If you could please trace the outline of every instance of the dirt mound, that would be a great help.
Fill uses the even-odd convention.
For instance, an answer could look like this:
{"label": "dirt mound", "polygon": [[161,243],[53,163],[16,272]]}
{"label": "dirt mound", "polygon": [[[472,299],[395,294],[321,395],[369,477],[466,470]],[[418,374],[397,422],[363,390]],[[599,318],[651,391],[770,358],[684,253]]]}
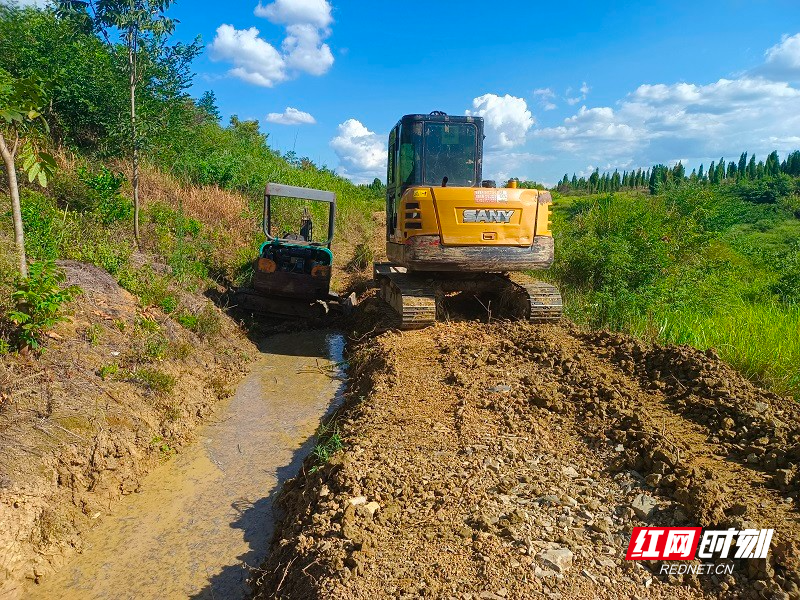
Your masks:
{"label": "dirt mound", "polygon": [[21,592],[20,579],[39,579],[62,564],[65,556],[81,546],[81,531],[100,523],[115,499],[138,490],[140,479],[151,467],[180,449],[197,425],[247,368],[247,353],[254,353],[254,347],[241,335],[231,320],[200,295],[180,297],[181,307],[200,310],[209,331],[218,328],[220,334],[202,339],[155,308],[144,310],[106,271],[84,264],[66,260],[61,263],[69,283],[79,285],[84,291],[74,305],[74,317],[53,329],[42,357],[5,356],[0,359],[0,597],[14,597]]}
{"label": "dirt mound", "polygon": [[[554,325],[453,323],[401,334],[387,333],[360,346],[352,360],[350,398],[337,422],[346,448],[318,470],[310,459],[304,474],[287,485],[281,501],[286,514],[276,530],[272,553],[257,578],[258,597],[315,598],[415,597],[490,598],[593,598],[738,596],[743,597],[799,597],[797,475],[800,412],[794,403],[753,387],[713,356],[687,348],[647,345],[625,336],[607,333],[585,334],[568,324]],[[659,564],[623,560],[634,525],[713,525],[718,528],[776,528],[768,560],[735,561],[732,575],[660,575]]]}

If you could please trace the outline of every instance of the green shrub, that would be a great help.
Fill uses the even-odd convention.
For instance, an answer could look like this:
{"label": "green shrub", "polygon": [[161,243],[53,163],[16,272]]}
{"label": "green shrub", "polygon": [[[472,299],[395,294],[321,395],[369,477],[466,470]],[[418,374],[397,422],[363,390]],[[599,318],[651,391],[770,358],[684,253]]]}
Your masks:
{"label": "green shrub", "polygon": [[29,255],[37,260],[52,261],[60,258],[59,249],[60,242],[64,234],[64,226],[67,222],[67,214],[59,212],[54,201],[38,191],[23,188],[20,193],[21,213],[26,236],[26,249]]}
{"label": "green shrub", "polygon": [[151,368],[140,368],[130,374],[130,380],[158,394],[165,395],[171,393],[175,386],[176,382],[174,377],[157,369]]}
{"label": "green shrub", "polygon": [[119,372],[119,366],[115,363],[110,363],[112,364],[102,366],[98,371],[97,374],[104,380],[115,375]]}
{"label": "green shrub", "polygon": [[216,336],[221,332],[222,326],[222,320],[218,311],[211,304],[206,304],[201,310],[195,313],[184,312],[176,316],[176,319],[181,325],[195,333],[200,337],[204,339],[210,339]]}
{"label": "green shrub", "polygon": [[17,289],[11,294],[16,306],[9,315],[9,319],[20,327],[19,337],[22,344],[36,350],[40,350],[46,331],[65,319],[62,313],[63,305],[70,302],[83,291],[77,286],[62,287],[66,279],[64,272],[51,261],[33,263],[29,269],[29,277],[18,282]]}

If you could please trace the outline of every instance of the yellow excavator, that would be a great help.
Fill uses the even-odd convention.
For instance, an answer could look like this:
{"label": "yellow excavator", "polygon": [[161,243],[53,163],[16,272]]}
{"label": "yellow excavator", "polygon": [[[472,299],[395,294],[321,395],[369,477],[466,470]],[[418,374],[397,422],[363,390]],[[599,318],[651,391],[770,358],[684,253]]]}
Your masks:
{"label": "yellow excavator", "polygon": [[437,111],[427,114],[404,115],[390,133],[388,145],[386,220],[387,263],[374,264],[374,276],[380,287],[380,295],[401,318],[400,329],[411,329],[424,327],[445,316],[445,299],[451,294],[466,293],[474,295],[488,312],[497,317],[538,321],[558,320],[562,314],[562,300],[557,288],[544,282],[518,283],[509,278],[509,273],[547,268],[553,263],[554,247],[550,223],[551,196],[549,191],[517,188],[514,180],[506,188],[497,188],[494,181],[482,180],[484,125],[482,117],[452,116]]}

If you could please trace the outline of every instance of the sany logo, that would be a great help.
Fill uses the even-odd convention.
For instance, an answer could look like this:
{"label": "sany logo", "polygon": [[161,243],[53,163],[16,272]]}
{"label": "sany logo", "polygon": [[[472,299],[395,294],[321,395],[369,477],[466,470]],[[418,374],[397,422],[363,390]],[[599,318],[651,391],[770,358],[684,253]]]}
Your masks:
{"label": "sany logo", "polygon": [[737,559],[756,558],[766,558],[774,529],[706,530],[700,539],[701,527],[634,527],[625,560],[693,560],[696,555],[701,559],[728,559],[735,538],[736,551],[731,558]]}
{"label": "sany logo", "polygon": [[486,209],[474,210],[471,209],[463,211],[463,223],[477,223],[481,222],[494,223],[509,223],[515,211],[513,210]]}
{"label": "sany logo", "polygon": [[666,528],[649,527],[634,527],[625,560],[694,560],[701,531],[700,527],[679,528],[675,527]]}

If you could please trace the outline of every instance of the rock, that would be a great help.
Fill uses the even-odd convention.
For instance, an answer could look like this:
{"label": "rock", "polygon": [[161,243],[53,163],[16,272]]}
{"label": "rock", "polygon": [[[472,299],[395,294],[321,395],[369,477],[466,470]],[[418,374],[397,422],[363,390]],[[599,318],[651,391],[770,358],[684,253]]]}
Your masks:
{"label": "rock", "polygon": [[662,478],[661,474],[652,473],[645,478],[645,483],[649,486],[654,487],[658,486]]}
{"label": "rock", "polygon": [[573,560],[573,552],[566,548],[550,548],[540,551],[535,557],[543,562],[546,566],[552,568],[558,573],[563,573],[571,568]]}
{"label": "rock", "polygon": [[367,501],[366,497],[362,496],[357,496],[359,497],[354,497],[347,500],[347,503],[352,506],[357,506],[363,504],[365,504]]}
{"label": "rock", "polygon": [[509,393],[512,389],[510,385],[504,384],[498,384],[498,385],[487,388],[487,391],[491,392],[500,393]]}
{"label": "rock", "polygon": [[365,508],[370,514],[372,516],[380,509],[380,505],[377,501],[373,501],[366,504]]}
{"label": "rock", "polygon": [[638,494],[630,506],[634,511],[637,517],[643,520],[649,518],[653,511],[657,506],[657,501],[651,496],[644,494]]}
{"label": "rock", "polygon": [[576,469],[570,465],[571,466],[562,467],[562,473],[566,476],[573,479],[580,477],[580,475]]}
{"label": "rock", "polygon": [[499,460],[492,457],[486,457],[483,463],[485,467],[486,467],[497,472],[500,470],[501,464]]}
{"label": "rock", "polygon": [[609,569],[616,569],[616,563],[611,558],[606,558],[596,557],[595,562],[601,567]]}
{"label": "rock", "polygon": [[557,506],[561,504],[561,499],[559,496],[550,494],[539,497],[537,500],[540,504],[547,504]]}

